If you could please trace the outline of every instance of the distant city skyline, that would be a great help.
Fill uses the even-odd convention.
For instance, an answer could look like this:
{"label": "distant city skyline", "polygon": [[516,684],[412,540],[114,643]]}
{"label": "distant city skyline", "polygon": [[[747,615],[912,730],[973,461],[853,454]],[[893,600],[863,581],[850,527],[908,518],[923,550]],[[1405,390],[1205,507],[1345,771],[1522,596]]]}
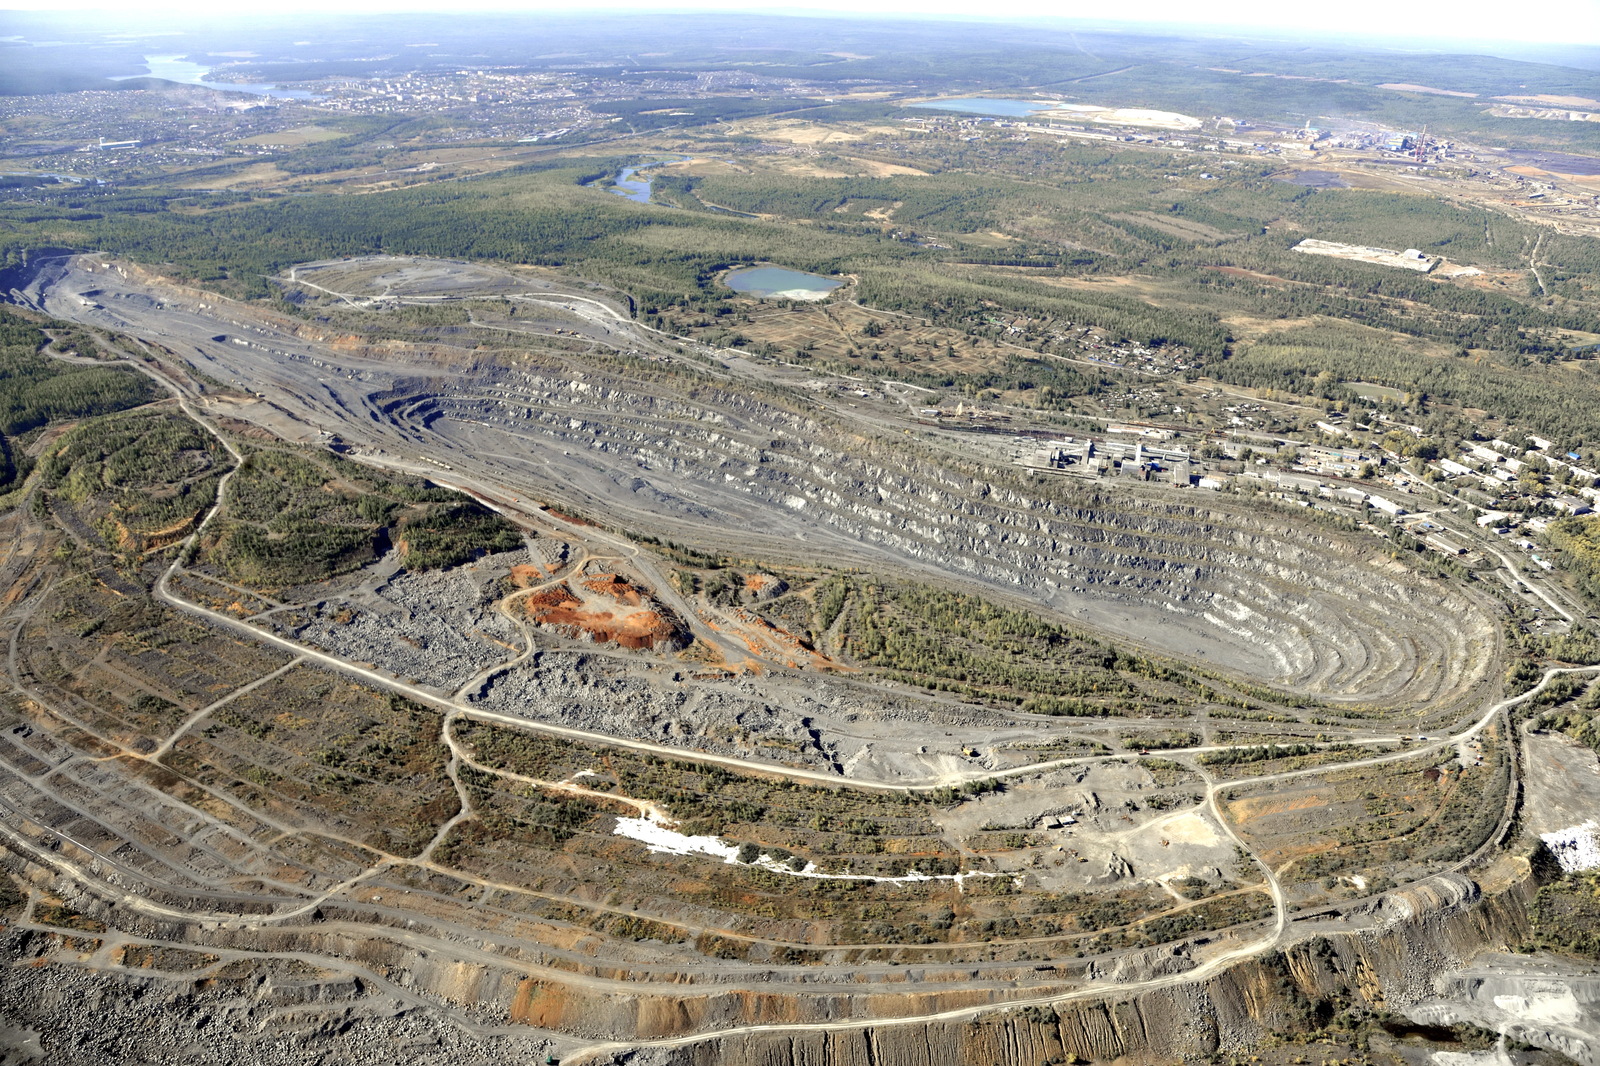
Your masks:
{"label": "distant city skyline", "polygon": [[[1434,0],[1398,4],[1390,0],[1349,0],[1337,5],[1299,5],[1263,0],[1239,0],[1203,9],[1189,0],[1147,0],[1114,12],[1115,22],[1154,26],[1168,23],[1189,32],[1328,34],[1353,37],[1405,38],[1423,42],[1511,42],[1560,45],[1600,45],[1600,0],[1548,0],[1520,19],[1498,7]],[[972,5],[952,0],[807,0],[803,4],[757,8],[745,0],[690,0],[680,3],[648,4],[635,0],[586,0],[579,6],[557,0],[468,0],[459,4],[420,0],[274,0],[269,14],[329,14],[438,13],[459,16],[474,13],[609,11],[651,13],[742,11],[761,14],[1010,19],[1065,19],[1104,23],[1110,21],[1106,7],[1031,0],[1011,0],[974,11]],[[112,19],[171,16],[211,20],[219,18],[216,4],[210,0],[145,0],[134,10],[112,7],[103,0],[0,0],[0,12],[103,12]],[[258,17],[269,12],[260,8],[238,13]]]}

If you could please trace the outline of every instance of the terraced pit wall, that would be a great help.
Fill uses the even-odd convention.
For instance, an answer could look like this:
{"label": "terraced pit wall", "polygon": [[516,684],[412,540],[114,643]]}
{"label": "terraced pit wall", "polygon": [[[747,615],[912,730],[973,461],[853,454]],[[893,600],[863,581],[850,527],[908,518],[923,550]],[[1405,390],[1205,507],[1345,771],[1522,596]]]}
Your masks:
{"label": "terraced pit wall", "polygon": [[1303,1033],[1327,1023],[1343,1009],[1400,1014],[1435,995],[1435,977],[1480,953],[1517,945],[1527,934],[1533,883],[1525,877],[1486,897],[1464,876],[1443,876],[1348,913],[1354,923],[1376,919],[1376,928],[1341,933],[1320,922],[1324,932],[1299,939],[1283,951],[1238,964],[1210,980],[1119,997],[1112,988],[1104,999],[1021,1009],[948,1022],[881,1026],[847,1030],[736,1035],[675,1048],[646,1048],[590,1061],[632,1066],[907,1066],[942,1063],[1029,1065],[1050,1063],[1128,1061],[1163,1063],[1249,1049],[1277,1034]]}
{"label": "terraced pit wall", "polygon": [[380,413],[417,435],[467,452],[538,451],[554,491],[583,510],[695,543],[799,557],[836,552],[868,564],[903,566],[1018,594],[1110,632],[1328,697],[1439,705],[1457,697],[1479,679],[1497,638],[1485,610],[1472,594],[1425,581],[1380,554],[1371,541],[1210,494],[1202,506],[1174,493],[1158,497],[1119,487],[1081,487],[1057,480],[1025,482],[1000,469],[970,470],[946,454],[888,437],[856,435],[825,417],[716,384],[634,379],[601,371],[550,367],[496,377],[400,382],[378,401]]}

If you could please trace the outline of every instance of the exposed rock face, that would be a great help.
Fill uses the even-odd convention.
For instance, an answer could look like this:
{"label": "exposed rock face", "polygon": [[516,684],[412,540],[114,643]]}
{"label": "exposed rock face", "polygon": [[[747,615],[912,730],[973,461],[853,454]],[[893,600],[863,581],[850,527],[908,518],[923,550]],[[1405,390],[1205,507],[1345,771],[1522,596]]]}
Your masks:
{"label": "exposed rock face", "polygon": [[1526,882],[1493,897],[1480,897],[1475,883],[1452,875],[1427,882],[1378,908],[1386,919],[1376,929],[1311,937],[1283,952],[1235,966],[1209,981],[1118,998],[1112,989],[1106,1000],[1074,1002],[1053,1008],[1030,1008],[948,1023],[870,1027],[843,1032],[745,1035],[678,1048],[649,1048],[617,1054],[611,1062],[656,1066],[707,1066],[732,1063],[777,1066],[875,1066],[888,1063],[1001,1063],[1028,1066],[1056,1061],[1175,1063],[1189,1057],[1244,1050],[1270,1033],[1303,1029],[1338,998],[1375,1009],[1403,1012],[1419,1022],[1469,1020],[1560,1051],[1585,1064],[1595,1062],[1594,1037],[1600,1017],[1600,977],[1566,977],[1560,964],[1524,962],[1527,974],[1492,978],[1448,971],[1489,944],[1517,941],[1526,933]]}
{"label": "exposed rock face", "polygon": [[1435,703],[1458,693],[1480,675],[1482,659],[1472,648],[1497,639],[1483,608],[1461,592],[1415,580],[1365,544],[1333,529],[1286,529],[1284,519],[1209,494],[1202,508],[1176,493],[1146,499],[1121,488],[1053,481],[1030,483],[895,444],[863,438],[775,400],[707,385],[684,393],[590,371],[536,368],[493,380],[402,382],[374,398],[382,417],[462,451],[537,452],[542,460],[532,476],[553,478],[551,489],[590,509],[693,541],[721,529],[733,545],[781,551],[803,539],[811,552],[838,549],[840,560],[924,570],[1021,594],[1101,628],[1326,695]]}
{"label": "exposed rock face", "polygon": [[518,562],[528,556],[523,551],[484,558],[480,571],[409,572],[399,569],[399,554],[388,556],[373,569],[380,573],[396,571],[367,591],[296,612],[284,612],[269,616],[267,622],[283,634],[359,661],[378,662],[398,674],[444,691],[452,691],[479,672],[502,661],[519,636],[513,624],[495,609],[483,585],[498,566],[532,569]]}
{"label": "exposed rock face", "polygon": [[[1122,993],[1118,987],[1184,972],[1193,962],[1168,948],[1126,957],[1127,967],[1098,977],[1105,998],[991,1012],[944,1022],[900,1024],[872,1019],[982,1005],[987,995],[961,992],[903,995],[875,986],[866,997],[810,996],[701,987],[639,995],[538,982],[503,967],[415,955],[402,941],[359,936],[338,907],[325,908],[309,928],[268,934],[156,921],[141,922],[139,936],[191,943],[200,970],[189,980],[117,967],[121,954],[113,949],[93,961],[61,951],[60,937],[14,928],[0,934],[0,1028],[25,1048],[36,1031],[52,1063],[175,1061],[249,1066],[323,1061],[352,1064],[483,1062],[484,1066],[540,1061],[546,1052],[575,1050],[611,1032],[632,1032],[649,1041],[720,1027],[794,1025],[790,1031],[739,1034],[676,1047],[634,1047],[592,1060],[660,1066],[879,1066],[944,1062],[1036,1066],[1063,1061],[1166,1063],[1188,1056],[1244,1050],[1270,1033],[1303,1029],[1331,1013],[1335,1000],[1409,1015],[1421,1021],[1474,1020],[1591,1062],[1600,979],[1542,960],[1485,959],[1463,968],[1486,945],[1518,943],[1526,934],[1527,881],[1485,897],[1465,878],[1447,877],[1408,890],[1409,915],[1386,903],[1308,919],[1315,925],[1284,951],[1241,963],[1204,981]],[[247,975],[217,967],[218,954],[263,949]],[[313,968],[292,960],[309,955],[348,959],[348,969]],[[111,912],[90,896],[76,896],[69,902],[87,917]],[[586,1039],[550,1038],[519,1025],[548,1026]],[[441,1016],[440,1004],[475,1020],[465,1029]],[[829,1021],[842,1028],[802,1028]]]}
{"label": "exposed rock face", "polygon": [[1600,1065],[1600,1046],[1595,1039],[1600,1030],[1600,976],[1572,967],[1532,966],[1527,958],[1498,956],[1474,961],[1473,965],[1441,975],[1436,982],[1438,996],[1411,1007],[1406,1014],[1417,1022],[1447,1025],[1464,1022],[1501,1032],[1513,1039],[1553,1049],[1584,1066]]}
{"label": "exposed rock face", "polygon": [[[1308,1026],[1338,997],[1371,1008],[1405,1012],[1420,1021],[1476,1020],[1590,1063],[1600,979],[1522,960],[1522,973],[1508,972],[1498,963],[1450,974],[1484,942],[1504,943],[1524,935],[1526,884],[1480,899],[1471,883],[1454,877],[1413,891],[1412,913],[1364,930],[1310,937],[1279,954],[1240,964],[1207,981],[1118,996],[1115,984],[1182,970],[1183,958],[1152,955],[1138,971],[1107,976],[1107,998],[1013,1010],[935,1024],[861,1024],[854,1028],[744,1034],[672,1048],[646,1047],[616,1053],[601,1061],[658,1066],[872,1066],[950,1062],[1040,1066],[1053,1060],[1175,1062],[1186,1056],[1239,1051],[1270,1033]],[[685,998],[578,995],[488,971],[463,973],[458,965],[434,966],[390,950],[374,955],[348,945],[367,964],[396,972],[401,984],[376,987],[349,975],[286,972],[247,982],[201,981],[186,985],[123,973],[98,974],[60,965],[0,968],[0,1026],[48,1032],[52,1061],[86,1064],[116,1045],[126,1061],[156,1061],[180,1038],[193,1054],[184,1061],[248,1063],[302,1062],[313,1047],[351,1064],[388,1062],[401,1050],[413,1061],[445,1063],[464,1053],[491,1064],[525,1061],[551,1046],[533,1034],[480,1040],[402,1004],[436,996],[506,1022],[582,1029],[617,1026],[663,1037],[707,1025],[826,1022],[830,1010],[805,1016],[763,995],[710,993]],[[948,997],[917,997],[903,1009],[934,1010],[962,1005],[954,992]],[[322,936],[302,934],[279,945],[285,951],[327,949]],[[11,933],[0,944],[12,959],[29,955],[29,934]],[[294,1020],[267,1021],[292,1006]],[[157,1030],[144,1023],[152,1017],[165,1020]]]}
{"label": "exposed rock face", "polygon": [[1202,998],[1180,990],[1127,1001],[1097,1004],[1062,1014],[1042,1009],[1017,1012],[1007,1017],[932,1026],[908,1026],[744,1038],[668,1051],[649,1049],[617,1055],[611,1062],[633,1066],[726,1066],[731,1063],[773,1066],[930,1066],[941,1063],[1038,1065],[1051,1062],[1104,1061],[1124,1055],[1147,1056],[1154,1045],[1178,1042],[1201,1054],[1217,1050],[1217,1021],[1202,1018],[1207,1007]]}
{"label": "exposed rock face", "polygon": [[385,995],[349,978],[320,981],[286,975],[178,983],[128,972],[105,974],[59,965],[17,967],[9,964],[21,953],[26,957],[28,934],[0,933],[0,956],[8,961],[0,970],[0,1063],[11,1066],[48,1062],[57,1066],[102,1066],[107,1063],[183,1063],[189,1066],[305,1066],[311,1064],[382,1066],[404,1061],[409,1066],[447,1066],[461,1062],[540,1063],[552,1045],[536,1033],[498,1037],[490,1060],[479,1058],[484,1041],[399,997]]}

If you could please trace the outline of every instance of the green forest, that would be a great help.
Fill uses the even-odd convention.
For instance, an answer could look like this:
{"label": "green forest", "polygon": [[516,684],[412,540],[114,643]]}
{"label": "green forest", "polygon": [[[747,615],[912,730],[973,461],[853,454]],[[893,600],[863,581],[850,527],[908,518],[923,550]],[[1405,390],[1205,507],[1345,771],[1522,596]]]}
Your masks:
{"label": "green forest", "polygon": [[[1178,348],[1195,375],[1336,401],[1350,398],[1346,382],[1386,384],[1419,399],[1488,411],[1580,450],[1600,441],[1600,379],[1582,338],[1600,335],[1600,241],[1557,233],[1481,207],[1422,194],[1307,188],[1277,180],[1278,162],[1220,157],[1206,177],[1173,153],[1127,144],[908,133],[898,141],[817,148],[814,175],[766,165],[654,171],[658,203],[628,203],[595,184],[660,155],[568,150],[474,181],[442,181],[362,196],[335,191],[198,193],[157,182],[49,187],[26,202],[0,203],[0,257],[13,267],[38,247],[100,247],[237,296],[269,301],[283,292],[271,279],[298,262],[375,253],[474,258],[544,266],[616,287],[648,322],[706,317],[712,343],[739,344],[725,318],[735,304],[717,279],[728,266],[763,261],[855,280],[847,299],[991,338],[995,314],[1030,319],[1030,335],[980,372],[955,375],[889,356],[852,370],[935,388],[1027,390],[1059,399],[1106,390],[1108,375],[1028,359],[1017,347],[1066,356],[1080,354],[1067,329],[1091,328],[1108,342]],[[906,114],[879,103],[762,93],[708,99],[674,94],[686,79],[646,79],[657,91],[593,105],[631,129],[689,125],[706,155],[765,147],[748,135],[722,132],[719,122],[754,116],[852,117],[892,123]],[[397,143],[426,141],[452,128],[445,114],[340,118],[339,137],[308,145],[273,164],[293,175],[361,165],[389,166]],[[1471,284],[1291,251],[1304,236],[1422,251],[1499,274],[1497,283]],[[1161,106],[1172,84],[1198,79],[1242,94],[1310,92],[1294,82],[1191,71],[1160,72],[1140,92],[1118,89],[1118,102]],[[1349,84],[1335,91],[1366,101],[1405,100],[1422,114],[1469,104]],[[1472,63],[1450,75],[1456,83],[1489,84],[1506,75],[1495,63]],[[815,56],[795,63],[821,79],[862,65]],[[115,378],[71,381],[74,403],[88,387],[112,388]],[[863,176],[863,162],[896,164],[889,176]],[[1405,64],[1447,80],[1445,70],[1416,57]],[[51,392],[27,388],[38,408],[54,404]],[[8,447],[2,472],[14,480],[18,466]],[[1022,51],[996,73],[1031,63]]]}
{"label": "green forest", "polygon": [[490,552],[510,550],[523,544],[516,527],[480,505],[418,479],[388,476],[336,456],[262,449],[248,454],[228,487],[224,510],[207,530],[196,562],[218,567],[232,579],[252,587],[271,589],[307,584],[361,568],[392,548],[400,549],[405,566],[418,570],[448,568]]}
{"label": "green forest", "polygon": [[[50,358],[43,350],[52,342],[41,325],[15,311],[0,306],[0,496],[25,478],[34,464],[23,448],[31,434],[54,422],[108,413],[146,403],[158,397],[159,391],[147,378],[128,367],[80,365]],[[64,324],[58,324],[64,332],[71,329]]]}
{"label": "green forest", "polygon": [[[818,629],[829,629],[839,618],[841,648],[848,657],[893,679],[931,689],[1011,705],[1033,713],[1079,716],[1170,713],[1173,706],[1192,701],[1192,692],[1207,690],[1184,674],[1148,658],[1119,650],[1031,612],[1008,608],[979,597],[918,584],[857,579],[841,575],[826,579],[816,591]],[[1150,682],[1167,682],[1166,691]]]}
{"label": "green forest", "polygon": [[70,512],[95,527],[106,544],[121,551],[141,551],[153,536],[169,542],[188,533],[193,523],[214,503],[217,486],[232,461],[215,438],[183,414],[165,406],[86,420],[66,432],[41,458],[38,469],[39,485],[57,516]]}
{"label": "green forest", "polygon": [[1551,524],[1545,535],[1548,542],[1560,552],[1557,558],[1564,569],[1570,572],[1579,589],[1595,602],[1600,604],[1600,516],[1590,515],[1563,519]]}

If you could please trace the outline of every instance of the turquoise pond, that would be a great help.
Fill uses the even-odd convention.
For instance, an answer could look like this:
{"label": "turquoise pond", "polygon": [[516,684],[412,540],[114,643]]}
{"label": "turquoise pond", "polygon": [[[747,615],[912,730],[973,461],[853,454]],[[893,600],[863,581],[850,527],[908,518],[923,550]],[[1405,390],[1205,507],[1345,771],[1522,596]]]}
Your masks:
{"label": "turquoise pond", "polygon": [[950,98],[907,105],[911,107],[954,111],[974,114],[1022,118],[1053,109],[1053,101],[987,98]]}
{"label": "turquoise pond", "polygon": [[762,298],[776,297],[809,300],[823,299],[834,290],[841,286],[843,282],[818,275],[779,267],[764,266],[731,271],[725,278],[725,283],[736,292]]}

